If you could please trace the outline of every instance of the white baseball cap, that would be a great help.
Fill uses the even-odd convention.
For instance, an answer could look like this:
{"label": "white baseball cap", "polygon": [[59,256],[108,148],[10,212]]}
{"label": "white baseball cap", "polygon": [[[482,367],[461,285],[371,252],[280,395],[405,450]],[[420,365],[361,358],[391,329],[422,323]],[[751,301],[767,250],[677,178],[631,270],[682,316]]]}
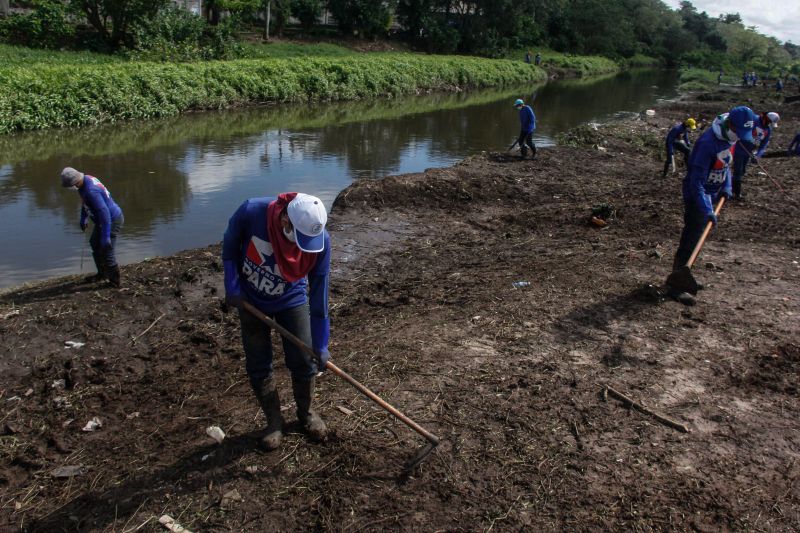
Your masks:
{"label": "white baseball cap", "polygon": [[771,124],[775,125],[777,128],[777,124],[780,119],[780,117],[778,113],[774,112],[769,112],[766,114]]}
{"label": "white baseball cap", "polygon": [[327,219],[327,213],[324,205],[320,199],[314,196],[298,193],[294,199],[287,205],[287,214],[293,226],[297,246],[304,252],[315,253],[323,252],[324,247],[324,230]]}

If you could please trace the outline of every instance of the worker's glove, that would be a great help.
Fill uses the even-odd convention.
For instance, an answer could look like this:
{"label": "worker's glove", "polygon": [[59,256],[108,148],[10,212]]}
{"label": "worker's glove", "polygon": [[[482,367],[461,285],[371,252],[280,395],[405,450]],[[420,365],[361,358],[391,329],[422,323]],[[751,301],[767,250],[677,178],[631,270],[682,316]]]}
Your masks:
{"label": "worker's glove", "polygon": [[725,198],[726,202],[728,200],[731,200],[733,197],[732,192],[727,190],[724,190],[720,192],[720,196],[721,198]]}
{"label": "worker's glove", "polygon": [[244,298],[242,297],[241,293],[226,293],[225,302],[229,307],[238,309],[242,309],[243,307]]}
{"label": "worker's glove", "polygon": [[85,222],[80,222],[80,228],[83,233],[85,231],[87,227],[87,223]]}
{"label": "worker's glove", "polygon": [[317,372],[324,372],[326,368],[326,364],[330,358],[330,353],[326,348],[321,350],[314,350],[315,355],[317,359]]}
{"label": "worker's glove", "polygon": [[104,249],[110,248],[111,246],[111,241],[110,237],[106,238],[107,237],[103,237],[100,242],[100,247]]}
{"label": "worker's glove", "polygon": [[716,225],[718,221],[716,214],[712,213],[710,213],[707,217],[707,222],[711,222],[714,225]]}

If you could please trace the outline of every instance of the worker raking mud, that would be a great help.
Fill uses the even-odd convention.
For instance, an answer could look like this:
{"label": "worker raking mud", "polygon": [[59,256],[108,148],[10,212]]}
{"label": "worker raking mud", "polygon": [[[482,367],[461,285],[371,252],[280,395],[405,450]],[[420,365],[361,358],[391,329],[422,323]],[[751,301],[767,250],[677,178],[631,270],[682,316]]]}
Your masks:
{"label": "worker raking mud", "polygon": [[[775,112],[759,113],[754,121],[752,142],[741,141],[742,146],[738,146],[734,153],[734,160],[732,184],[733,198],[739,200],[743,198],[742,184],[746,171],[747,165],[750,161],[751,157],[759,158],[763,157],[770,142],[773,128],[776,127],[780,117],[778,113]],[[754,152],[757,144],[759,148]]]}
{"label": "worker raking mud", "polygon": [[672,126],[667,135],[665,143],[666,145],[666,159],[662,175],[665,178],[671,165],[673,174],[676,170],[674,156],[675,149],[683,154],[684,162],[688,168],[688,162],[692,144],[689,139],[688,132],[696,130],[696,121],[692,118],[688,118],[684,121]]}
{"label": "worker raking mud", "polygon": [[533,133],[536,128],[536,118],[532,108],[524,103],[523,99],[516,99],[514,106],[519,111],[520,125],[520,133],[517,142],[520,148],[521,154],[521,159],[526,159],[528,146],[532,152],[531,158],[535,159],[537,149],[533,141]]}
{"label": "worker raking mud", "polygon": [[[690,259],[708,224],[717,224],[714,206],[720,198],[730,199],[732,195],[731,167],[738,140],[753,143],[753,129],[756,116],[749,107],[739,106],[715,118],[711,126],[696,142],[690,156],[688,169],[682,184],[682,192],[684,204],[684,227],[681,234],[679,246],[674,257],[673,272],[667,280],[667,295],[686,305],[691,305],[695,303],[694,297],[681,287],[671,281],[679,270],[691,266]],[[697,284],[697,289],[703,289],[702,285]]]}
{"label": "worker raking mud", "polygon": [[95,275],[89,277],[86,281],[95,282],[106,278],[115,287],[121,287],[121,276],[115,253],[116,239],[121,230],[124,223],[123,213],[120,207],[114,202],[109,191],[99,179],[85,174],[67,166],[61,173],[61,182],[63,187],[75,187],[80,195],[82,203],[79,225],[83,232],[87,227],[87,221],[91,220],[94,226],[90,239],[92,254],[97,271]]}
{"label": "worker raking mud", "polygon": [[328,289],[330,258],[330,239],[325,227],[327,216],[323,203],[316,197],[300,193],[285,193],[276,197],[253,198],[244,202],[231,217],[224,236],[222,256],[224,265],[226,302],[239,310],[243,346],[246,358],[246,370],[254,393],[267,419],[266,435],[261,440],[267,450],[277,449],[281,442],[284,422],[278,393],[273,375],[273,350],[270,337],[271,329],[241,306],[246,300],[313,349],[316,360],[286,339],[282,342],[286,365],[291,373],[292,385],[298,420],[311,438],[322,441],[326,436],[326,425],[312,407],[317,372],[323,370],[329,357]]}

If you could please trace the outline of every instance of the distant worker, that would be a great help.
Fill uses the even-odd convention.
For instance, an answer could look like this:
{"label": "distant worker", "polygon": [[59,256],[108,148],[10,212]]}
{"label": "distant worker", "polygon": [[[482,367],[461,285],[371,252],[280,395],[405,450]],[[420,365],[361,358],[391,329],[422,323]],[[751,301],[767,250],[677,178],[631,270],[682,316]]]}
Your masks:
{"label": "distant worker", "polygon": [[776,82],[775,87],[775,88],[778,95],[779,97],[782,93],[784,85],[783,80],[779,77]]}
{"label": "distant worker", "polygon": [[787,151],[787,155],[791,156],[793,155],[800,156],[800,132],[798,132],[794,138],[789,146]]}
{"label": "distant worker", "polygon": [[535,159],[537,150],[533,140],[533,133],[536,127],[536,118],[533,109],[528,105],[526,105],[522,99],[516,99],[514,106],[519,112],[520,124],[521,125],[520,132],[517,142],[520,148],[521,154],[521,159],[525,159],[527,154],[527,148],[530,147],[532,154],[532,159]]}
{"label": "distant worker", "polygon": [[82,173],[71,167],[65,167],[61,173],[61,182],[63,187],[75,187],[79,193],[82,203],[79,225],[81,231],[85,231],[88,218],[92,221],[94,226],[90,238],[90,245],[97,273],[85,280],[89,282],[97,282],[105,278],[115,287],[121,287],[121,274],[115,255],[116,239],[124,224],[124,219],[122,210],[113,200],[109,191],[97,178]]}
{"label": "distant worker", "polygon": [[669,131],[665,141],[666,149],[666,159],[663,172],[661,177],[666,177],[668,170],[672,165],[672,173],[676,170],[674,158],[674,151],[677,150],[683,154],[685,164],[688,168],[688,163],[690,154],[691,142],[689,141],[688,132],[696,130],[696,121],[692,118],[687,118],[684,122],[675,124]]}
{"label": "distant worker", "polygon": [[[751,157],[762,158],[769,144],[773,128],[780,119],[780,114],[773,112],[759,114],[754,122],[753,131],[753,142],[749,142],[741,141],[734,154],[733,176],[732,181],[733,199],[740,200],[743,198],[742,187],[743,180],[746,173],[746,169]],[[754,153],[756,146],[758,142],[758,150]]]}
{"label": "distant worker", "polygon": [[746,72],[744,72],[742,76],[742,85],[744,86],[748,86],[749,84],[749,74]]}
{"label": "distant worker", "polygon": [[525,63],[530,64],[531,62],[531,52],[528,50],[525,55],[525,57],[524,59]]}
{"label": "distant worker", "polygon": [[247,374],[256,398],[267,420],[266,432],[260,443],[268,450],[279,448],[283,434],[283,420],[279,396],[273,374],[273,352],[270,329],[243,307],[243,302],[248,302],[314,349],[316,359],[311,357],[286,338],[282,340],[285,362],[291,374],[293,392],[299,423],[313,440],[324,440],[327,433],[326,424],[312,408],[316,374],[324,369],[329,356],[328,288],[331,252],[329,235],[325,229],[327,215],[323,202],[314,196],[292,192],[273,197],[252,198],[244,202],[231,217],[223,239],[222,257],[224,268],[225,299],[228,305],[238,308]]}
{"label": "distant worker", "polygon": [[534,59],[535,65],[537,66],[541,65],[542,59],[542,57],[538,51]]}
{"label": "distant worker", "polygon": [[[673,263],[673,270],[677,270],[687,263],[708,222],[717,223],[714,207],[721,197],[730,198],[732,193],[730,166],[733,159],[732,152],[736,143],[740,139],[746,142],[753,142],[753,126],[756,116],[749,107],[739,106],[716,118],[712,124],[697,140],[691,152],[688,169],[682,184],[682,193],[684,204],[684,225]],[[668,295],[684,305],[693,305],[695,301],[693,295],[668,286]]]}
{"label": "distant worker", "polygon": [[718,85],[721,85],[721,83],[723,76],[724,72],[721,68],[718,74]]}

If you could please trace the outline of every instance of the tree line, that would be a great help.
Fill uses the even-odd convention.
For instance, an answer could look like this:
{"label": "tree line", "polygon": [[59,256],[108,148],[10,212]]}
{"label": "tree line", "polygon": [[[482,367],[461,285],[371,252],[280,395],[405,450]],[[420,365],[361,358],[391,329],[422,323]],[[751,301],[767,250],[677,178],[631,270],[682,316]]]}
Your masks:
{"label": "tree line", "polygon": [[[744,24],[738,12],[716,16],[698,11],[690,1],[683,1],[678,9],[672,9],[660,0],[203,0],[203,17],[190,15],[183,7],[187,0],[11,0],[10,7],[25,8],[25,12],[0,19],[0,39],[27,45],[57,48],[67,46],[115,49],[146,47],[148,40],[169,40],[225,41],[242,31],[263,31],[269,35],[288,33],[321,34],[369,39],[390,37],[400,39],[414,48],[431,53],[458,53],[497,57],[535,47],[582,55],[601,55],[620,60],[643,54],[672,66],[681,63],[712,69],[748,67],[769,70],[799,61],[800,47],[790,42],[783,43]],[[334,30],[320,27],[321,16],[326,10],[337,24]],[[5,5],[9,0],[0,0],[0,17]]]}

